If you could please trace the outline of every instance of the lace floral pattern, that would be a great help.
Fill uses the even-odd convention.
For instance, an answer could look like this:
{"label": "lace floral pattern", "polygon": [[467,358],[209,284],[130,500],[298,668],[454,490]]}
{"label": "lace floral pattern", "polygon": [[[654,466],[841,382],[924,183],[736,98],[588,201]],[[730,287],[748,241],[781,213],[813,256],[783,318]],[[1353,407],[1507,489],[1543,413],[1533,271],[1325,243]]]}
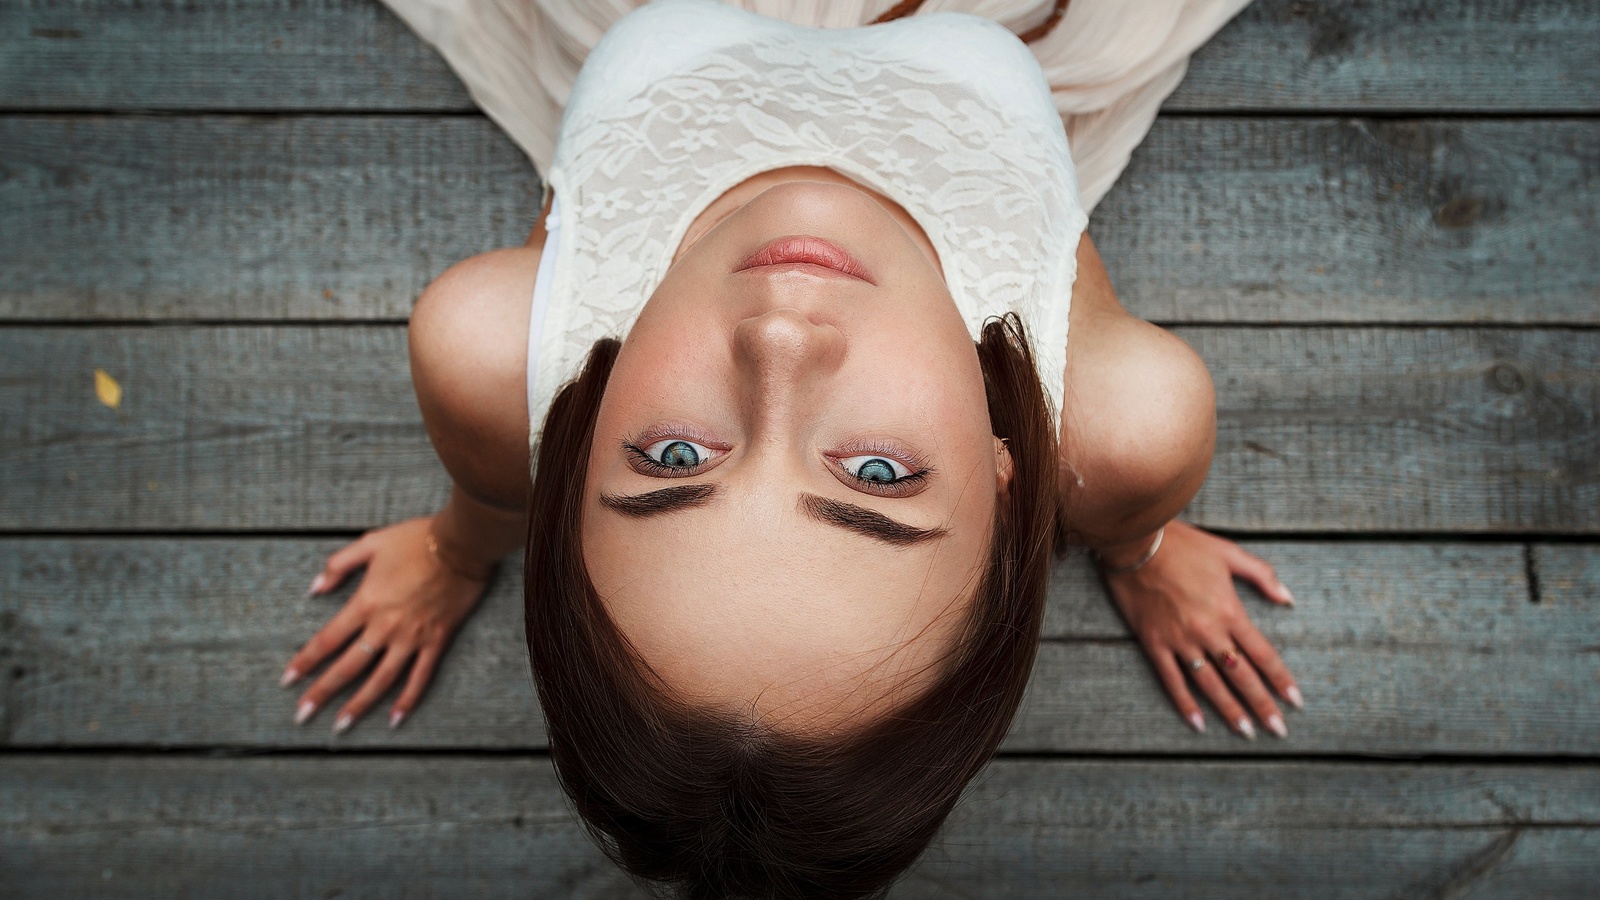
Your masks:
{"label": "lace floral pattern", "polygon": [[[925,15],[869,29],[818,30],[765,19],[713,3],[669,0],[642,9],[619,22],[591,55],[567,108],[548,184],[562,199],[562,231],[532,389],[534,432],[557,387],[574,373],[596,339],[623,336],[663,277],[690,221],[716,197],[752,174],[790,165],[824,165],[865,183],[900,203],[923,227],[938,252],[950,291],[975,338],[988,318],[1016,311],[1028,328],[1047,395],[1060,410],[1075,245],[1086,223],[1063,127],[1039,67],[1022,42],[993,22],[958,14]],[[607,78],[607,62],[627,61],[630,77]]]}

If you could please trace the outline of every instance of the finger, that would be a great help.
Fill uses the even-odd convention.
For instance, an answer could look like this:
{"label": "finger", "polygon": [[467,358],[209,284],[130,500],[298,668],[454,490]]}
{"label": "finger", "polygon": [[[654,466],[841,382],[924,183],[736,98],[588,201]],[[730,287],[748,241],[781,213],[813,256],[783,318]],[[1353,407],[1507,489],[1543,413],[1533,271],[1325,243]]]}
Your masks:
{"label": "finger", "polygon": [[1227,542],[1225,556],[1231,571],[1235,575],[1241,577],[1253,585],[1271,601],[1284,605],[1293,606],[1295,602],[1294,596],[1278,577],[1273,566],[1231,542]]}
{"label": "finger", "polygon": [[349,603],[306,642],[290,661],[280,679],[280,685],[287,686],[293,684],[345,644],[364,624],[365,612],[353,602]]}
{"label": "finger", "polygon": [[[1216,669],[1215,665],[1209,663],[1196,670],[1191,668],[1190,676],[1220,714],[1238,734],[1248,739],[1255,739],[1255,729],[1244,709]],[[1181,655],[1188,660],[1206,659],[1206,654],[1198,648],[1192,648]]]}
{"label": "finger", "polygon": [[1231,647],[1226,647],[1223,652],[1212,653],[1213,662],[1220,667],[1235,689],[1269,732],[1280,738],[1287,738],[1287,729],[1281,713],[1251,662],[1244,654]]}
{"label": "finger", "polygon": [[1238,645],[1277,693],[1297,709],[1303,709],[1303,698],[1297,684],[1277,652],[1253,624],[1246,620],[1233,630],[1233,637]]}
{"label": "finger", "polygon": [[396,728],[414,710],[431,678],[442,651],[439,646],[423,646],[418,652],[405,687],[391,710],[390,719],[390,728]]}
{"label": "finger", "polygon": [[1205,721],[1199,705],[1189,690],[1188,684],[1178,663],[1170,649],[1159,648],[1149,653],[1159,678],[1180,714],[1193,729],[1200,733],[1205,733]]}
{"label": "finger", "polygon": [[322,570],[314,578],[308,591],[308,596],[324,593],[334,590],[352,571],[370,561],[375,551],[374,547],[364,536],[329,556]]}
{"label": "finger", "polygon": [[307,720],[342,688],[364,671],[372,664],[376,654],[361,648],[364,638],[349,646],[344,652],[312,685],[302,696],[295,715],[296,724],[302,724]]}
{"label": "finger", "polygon": [[336,733],[345,731],[368,711],[373,704],[384,695],[400,676],[414,652],[414,648],[392,646],[385,648],[375,670],[358,691],[345,703],[335,721],[333,728]]}

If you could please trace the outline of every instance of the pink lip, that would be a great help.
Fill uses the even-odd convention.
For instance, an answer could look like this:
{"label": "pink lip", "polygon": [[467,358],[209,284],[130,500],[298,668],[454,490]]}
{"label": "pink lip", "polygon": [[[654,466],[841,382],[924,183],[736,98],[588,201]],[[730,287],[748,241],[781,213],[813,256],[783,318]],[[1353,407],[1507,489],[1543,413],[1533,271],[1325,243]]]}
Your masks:
{"label": "pink lip", "polygon": [[847,252],[831,242],[812,236],[791,236],[778,239],[764,246],[738,264],[734,271],[739,272],[760,268],[781,266],[815,270],[819,268],[832,271],[876,285],[875,281],[865,267]]}

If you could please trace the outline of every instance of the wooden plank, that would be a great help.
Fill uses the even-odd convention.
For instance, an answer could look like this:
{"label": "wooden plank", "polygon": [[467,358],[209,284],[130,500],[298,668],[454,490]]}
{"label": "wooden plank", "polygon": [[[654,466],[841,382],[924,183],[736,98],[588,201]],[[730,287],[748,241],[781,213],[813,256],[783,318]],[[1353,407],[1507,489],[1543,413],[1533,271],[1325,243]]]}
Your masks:
{"label": "wooden plank", "polygon": [[209,0],[203,3],[128,3],[115,0],[33,0],[0,7],[0,105],[11,109],[352,110],[475,111],[464,87],[439,55],[378,0]]}
{"label": "wooden plank", "polygon": [[[365,109],[447,111],[471,109],[470,99],[439,56],[376,0],[231,0],[202,4],[123,4],[110,0],[33,0],[0,8],[0,106],[16,109]],[[1592,112],[1599,108],[1600,63],[1591,49],[1600,41],[1600,14],[1582,0],[1455,0],[1438,4],[1417,0],[1311,3],[1296,0],[1258,0],[1200,50],[1168,110],[1260,109],[1518,111]]]}
{"label": "wooden plank", "polygon": [[1510,112],[1530,110],[1594,112],[1600,105],[1600,7],[1580,0],[1454,0],[1344,0],[1340,2],[1305,2],[1301,0],[1257,0],[1195,54],[1182,86],[1166,104],[1165,110],[1447,110],[1459,112]]}
{"label": "wooden plank", "polygon": [[[26,117],[0,117],[9,178],[1,180],[0,254],[0,319],[403,319],[426,283],[454,261],[494,247],[522,243],[535,215],[540,185],[531,167],[494,125],[476,117]],[[1097,210],[1091,230],[1130,310],[1161,322],[1489,322],[1594,324],[1600,321],[1600,264],[1591,252],[1600,209],[1600,122],[1577,120],[1489,121],[1167,118],[1159,121],[1120,183]]]}
{"label": "wooden plank", "polygon": [[10,177],[0,181],[0,272],[0,319],[405,319],[423,288],[449,265],[483,251],[523,243],[539,211],[540,183],[525,158],[495,125],[480,117],[365,118],[187,117],[0,117],[0,143]]}
{"label": "wooden plank", "polygon": [[1255,529],[1283,527],[1340,531],[1600,532],[1600,336],[1594,331],[1387,329],[1276,329],[1176,328],[1207,362],[1217,386],[1219,429],[1213,474],[1189,510],[1196,519],[1216,527]]}
{"label": "wooden plank", "polygon": [[[1277,610],[1247,596],[1253,618],[1283,654],[1305,690],[1308,709],[1288,714],[1291,738],[1245,743],[1214,726],[1207,735],[1193,735],[1173,712],[1081,556],[1058,567],[1040,660],[1007,750],[1023,752],[1594,755],[1600,746],[1600,620],[1592,603],[1529,603],[1521,546],[1502,544],[1250,543],[1245,545],[1274,563],[1301,600],[1296,611]],[[336,598],[302,599],[305,584],[342,540],[263,538],[30,538],[0,540],[0,743],[14,748],[138,746],[536,748],[544,746],[522,639],[520,568],[510,564],[454,644],[426,701],[404,727],[391,733],[376,714],[336,739],[328,713],[301,729],[289,722],[297,693],[275,683],[287,659],[355,590],[352,582]]]}
{"label": "wooden plank", "polygon": [[[409,382],[404,328],[385,325],[335,328],[311,326],[94,328],[36,327],[0,329],[0,409],[20,411],[0,419],[0,529],[210,530],[367,528],[439,509],[449,484],[427,441]],[[1600,533],[1600,332],[1589,330],[1334,328],[1284,329],[1188,327],[1177,329],[1208,361],[1219,391],[1219,437],[1211,477],[1189,512],[1210,527],[1261,530]],[[92,372],[99,367],[120,381],[125,392],[117,413],[95,400]]]}
{"label": "wooden plank", "polygon": [[[979,778],[932,848],[893,897],[1060,897],[1066,884],[1074,897],[1294,897],[1447,896],[1446,886],[1470,887],[1473,897],[1583,897],[1600,871],[1600,782],[1595,767],[1067,761],[999,760]],[[520,895],[582,898],[644,896],[589,845],[562,802],[546,759],[433,757],[170,759],[111,756],[13,757],[0,772],[0,852],[7,863],[6,896],[325,896],[348,893],[377,896]]]}

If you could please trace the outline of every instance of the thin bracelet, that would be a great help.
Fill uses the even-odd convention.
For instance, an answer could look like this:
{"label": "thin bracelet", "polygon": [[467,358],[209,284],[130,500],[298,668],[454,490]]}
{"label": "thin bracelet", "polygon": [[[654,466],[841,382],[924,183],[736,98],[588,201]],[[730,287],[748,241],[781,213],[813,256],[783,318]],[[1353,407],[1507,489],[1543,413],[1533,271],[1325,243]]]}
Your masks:
{"label": "thin bracelet", "polygon": [[487,582],[494,566],[490,566],[490,572],[480,577],[463,572],[440,553],[437,539],[433,532],[433,523],[430,522],[426,536],[426,545],[431,554],[447,569],[463,579],[475,582]]}
{"label": "thin bracelet", "polygon": [[[1161,545],[1164,534],[1164,525],[1158,531],[1155,539],[1152,544],[1139,560],[1129,565],[1114,568],[1102,567],[1105,575],[1117,575],[1130,573],[1139,569],[1151,560]],[[1096,552],[1095,556],[1103,562],[1103,558]]]}

